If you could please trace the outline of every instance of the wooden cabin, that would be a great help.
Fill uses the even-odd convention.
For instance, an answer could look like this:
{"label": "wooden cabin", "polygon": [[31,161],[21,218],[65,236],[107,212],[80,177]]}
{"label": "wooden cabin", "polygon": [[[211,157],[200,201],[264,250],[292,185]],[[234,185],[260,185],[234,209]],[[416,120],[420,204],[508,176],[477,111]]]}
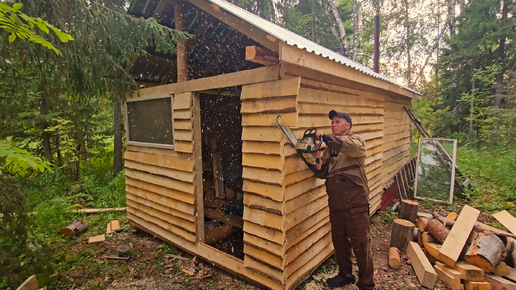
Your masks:
{"label": "wooden cabin", "polygon": [[353,119],[353,131],[362,135],[367,141],[367,169],[371,214],[379,208],[385,188],[399,169],[410,160],[410,121],[402,106],[410,108],[412,99],[421,96],[417,92],[399,85],[368,68],[223,0],[191,0],[183,1],[133,0],[129,9],[130,14],[142,17],[155,17],[160,24],[195,35],[193,39],[178,44],[178,55],[162,55],[149,48],[150,56],[138,58],[127,69],[143,87],[136,94],[127,97],[125,105],[127,146],[125,156],[127,211],[129,221],[133,227],[159,237],[177,247],[247,280],[270,289],[293,289],[310,276],[333,252],[324,180],[315,179],[276,123],[277,115],[299,138],[307,128],[317,127],[331,133],[328,112],[332,109],[346,111]]}

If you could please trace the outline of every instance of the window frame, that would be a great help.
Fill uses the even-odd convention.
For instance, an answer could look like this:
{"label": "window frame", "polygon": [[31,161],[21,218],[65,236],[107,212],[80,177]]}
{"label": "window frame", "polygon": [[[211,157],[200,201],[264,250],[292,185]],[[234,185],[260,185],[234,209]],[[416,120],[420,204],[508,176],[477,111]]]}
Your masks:
{"label": "window frame", "polygon": [[[169,149],[175,149],[176,139],[175,140],[174,119],[174,94],[161,94],[163,95],[158,95],[150,97],[142,98],[130,98],[126,99],[124,103],[125,117],[125,121],[124,121],[126,129],[126,144],[129,145],[149,147]],[[138,141],[134,141],[130,140],[130,130],[128,116],[128,112],[127,103],[132,102],[147,101],[157,99],[164,99],[169,97],[171,106],[171,122],[173,138],[173,144],[150,143]]]}

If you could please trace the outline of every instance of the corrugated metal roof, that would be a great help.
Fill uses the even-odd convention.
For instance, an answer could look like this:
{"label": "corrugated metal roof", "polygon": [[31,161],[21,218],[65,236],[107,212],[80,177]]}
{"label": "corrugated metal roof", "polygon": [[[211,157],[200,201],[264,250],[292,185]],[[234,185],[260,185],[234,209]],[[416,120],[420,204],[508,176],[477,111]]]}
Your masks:
{"label": "corrugated metal roof", "polygon": [[421,95],[419,92],[405,86],[400,85],[386,77],[373,71],[373,70],[367,67],[318,44],[263,18],[233,4],[223,0],[207,0],[246,22],[247,22],[258,28],[268,34],[288,44],[329,59],[353,68],[366,74],[399,86],[416,94]]}

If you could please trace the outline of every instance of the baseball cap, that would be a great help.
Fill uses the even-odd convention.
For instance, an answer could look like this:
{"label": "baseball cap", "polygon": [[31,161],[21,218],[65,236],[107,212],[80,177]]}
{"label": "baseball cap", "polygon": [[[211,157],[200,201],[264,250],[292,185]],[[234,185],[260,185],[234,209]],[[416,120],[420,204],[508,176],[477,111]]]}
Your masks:
{"label": "baseball cap", "polygon": [[331,110],[329,113],[329,119],[333,119],[333,117],[337,116],[344,119],[349,123],[350,123],[350,129],[352,126],[352,121],[350,117],[347,113],[342,112],[338,112],[334,110]]}

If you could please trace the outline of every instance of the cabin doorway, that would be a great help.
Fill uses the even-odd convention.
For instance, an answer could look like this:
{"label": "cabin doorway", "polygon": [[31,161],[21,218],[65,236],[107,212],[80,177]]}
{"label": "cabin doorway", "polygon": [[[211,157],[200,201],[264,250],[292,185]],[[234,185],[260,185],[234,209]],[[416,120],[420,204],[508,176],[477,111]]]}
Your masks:
{"label": "cabin doorway", "polygon": [[243,260],[243,215],[242,144],[242,122],[240,94],[239,90],[208,93],[200,93],[201,127],[202,145],[203,189],[204,227],[204,243],[209,245],[237,258]]}

